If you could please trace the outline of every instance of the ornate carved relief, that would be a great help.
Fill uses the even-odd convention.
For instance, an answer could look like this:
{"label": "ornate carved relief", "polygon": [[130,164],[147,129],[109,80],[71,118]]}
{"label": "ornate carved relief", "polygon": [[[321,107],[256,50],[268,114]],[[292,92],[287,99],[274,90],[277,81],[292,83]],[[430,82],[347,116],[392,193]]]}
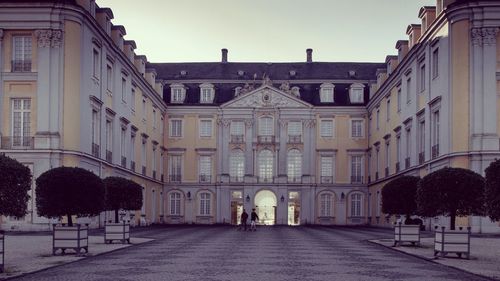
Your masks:
{"label": "ornate carved relief", "polygon": [[35,31],[35,35],[37,38],[37,43],[38,47],[42,48],[51,47],[57,48],[61,46],[62,44],[62,30],[59,30],[46,29],[42,30],[37,30]]}
{"label": "ornate carved relief", "polygon": [[304,107],[304,105],[290,98],[269,89],[265,89],[255,93],[250,96],[244,98],[231,104],[230,107],[246,107],[263,108],[290,107],[295,108],[300,107]]}
{"label": "ornate carved relief", "polygon": [[286,126],[288,123],[288,121],[283,119],[279,119],[278,121],[281,127],[286,127]]}
{"label": "ornate carved relief", "polygon": [[254,124],[254,120],[252,119],[247,119],[245,120],[244,121],[245,125],[247,128],[251,128],[253,125]]}
{"label": "ornate carved relief", "polygon": [[304,120],[304,126],[307,128],[314,128],[316,125],[316,121],[315,119],[312,119],[308,120]]}
{"label": "ornate carved relief", "polygon": [[496,38],[497,34],[500,29],[496,27],[484,27],[482,28],[472,28],[471,31],[472,42],[473,46],[481,46],[486,45],[484,46],[496,45]]}

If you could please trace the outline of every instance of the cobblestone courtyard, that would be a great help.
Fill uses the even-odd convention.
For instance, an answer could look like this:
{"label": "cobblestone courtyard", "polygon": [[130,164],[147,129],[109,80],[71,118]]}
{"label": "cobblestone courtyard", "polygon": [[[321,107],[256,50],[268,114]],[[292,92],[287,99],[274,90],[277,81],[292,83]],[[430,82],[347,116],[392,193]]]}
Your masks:
{"label": "cobblestone courtyard", "polygon": [[219,280],[256,281],[265,280],[280,281],[301,280],[371,280],[488,280],[447,267],[419,259],[378,246],[365,241],[369,239],[392,237],[389,231],[365,228],[287,227],[262,227],[256,232],[241,232],[229,227],[183,227],[167,227],[136,231],[133,236],[157,239],[155,241],[65,265],[22,277],[13,280],[35,280],[39,281],[76,280],[114,281],[137,280]]}

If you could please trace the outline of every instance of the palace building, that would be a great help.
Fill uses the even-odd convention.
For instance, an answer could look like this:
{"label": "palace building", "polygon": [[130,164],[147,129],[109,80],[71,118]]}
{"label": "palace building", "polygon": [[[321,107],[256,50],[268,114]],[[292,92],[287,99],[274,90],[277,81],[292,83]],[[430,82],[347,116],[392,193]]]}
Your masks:
{"label": "palace building", "polygon": [[[500,51],[497,33],[500,27],[500,1],[482,1],[436,0],[436,6],[426,6],[417,11],[421,22],[406,27],[408,37],[395,43],[396,52],[381,63],[315,62],[312,49],[307,49],[305,62],[273,63],[242,63],[230,61],[227,49],[222,49],[220,62],[180,63],[149,62],[145,56],[135,54],[136,42],[124,39],[126,28],[112,23],[112,9],[99,7],[93,0],[12,1],[0,3],[0,151],[29,166],[35,178],[50,168],[61,166],[78,166],[91,170],[101,177],[120,176],[134,180],[143,186],[144,204],[142,210],[126,213],[136,224],[164,223],[171,224],[236,224],[243,209],[256,209],[262,224],[301,225],[305,224],[390,226],[396,219],[381,213],[381,189],[389,181],[401,175],[422,176],[446,166],[468,168],[481,174],[493,159],[500,157],[500,63]],[[6,229],[45,229],[50,220],[36,216],[34,184],[28,214],[23,218],[2,218],[0,227]],[[486,217],[459,218],[458,224],[472,226],[474,232],[499,232],[500,228]],[[439,217],[425,220],[428,226],[444,223],[447,219]],[[89,220],[95,227],[103,223],[108,213]]]}

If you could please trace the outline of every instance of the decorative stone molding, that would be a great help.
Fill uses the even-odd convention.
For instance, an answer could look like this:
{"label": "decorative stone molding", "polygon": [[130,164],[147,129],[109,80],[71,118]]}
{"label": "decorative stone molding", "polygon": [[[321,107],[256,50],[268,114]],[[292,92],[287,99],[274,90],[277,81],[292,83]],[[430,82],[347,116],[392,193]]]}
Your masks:
{"label": "decorative stone molding", "polygon": [[244,122],[246,127],[248,128],[252,128],[254,123],[254,120],[252,119],[246,119]]}
{"label": "decorative stone molding", "polygon": [[279,118],[278,122],[281,127],[286,127],[287,123],[288,125],[288,120],[280,119]]}
{"label": "decorative stone molding", "polygon": [[57,48],[61,47],[62,43],[62,30],[50,29],[45,29],[41,30],[37,30],[35,31],[35,35],[37,38],[37,43],[38,47],[43,48],[52,47]]}
{"label": "decorative stone molding", "polygon": [[482,45],[489,46],[496,45],[496,36],[500,29],[497,27],[485,27],[481,28],[472,28],[471,31],[472,42],[473,46],[484,46]]}
{"label": "decorative stone molding", "polygon": [[223,119],[219,118],[219,120],[218,118],[216,122],[217,124],[217,125],[225,127],[229,127],[229,126],[231,122],[229,119]]}
{"label": "decorative stone molding", "polygon": [[314,128],[316,125],[316,121],[315,119],[312,119],[308,120],[304,120],[304,126],[307,128]]}

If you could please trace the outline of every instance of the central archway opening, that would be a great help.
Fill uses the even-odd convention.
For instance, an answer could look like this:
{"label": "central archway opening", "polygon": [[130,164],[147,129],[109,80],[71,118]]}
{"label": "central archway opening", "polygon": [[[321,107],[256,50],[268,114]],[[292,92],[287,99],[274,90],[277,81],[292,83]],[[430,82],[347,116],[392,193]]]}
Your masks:
{"label": "central archway opening", "polygon": [[276,195],[272,191],[268,190],[262,190],[257,192],[254,199],[255,207],[257,214],[259,217],[259,223],[262,225],[275,225],[276,214],[277,200]]}

